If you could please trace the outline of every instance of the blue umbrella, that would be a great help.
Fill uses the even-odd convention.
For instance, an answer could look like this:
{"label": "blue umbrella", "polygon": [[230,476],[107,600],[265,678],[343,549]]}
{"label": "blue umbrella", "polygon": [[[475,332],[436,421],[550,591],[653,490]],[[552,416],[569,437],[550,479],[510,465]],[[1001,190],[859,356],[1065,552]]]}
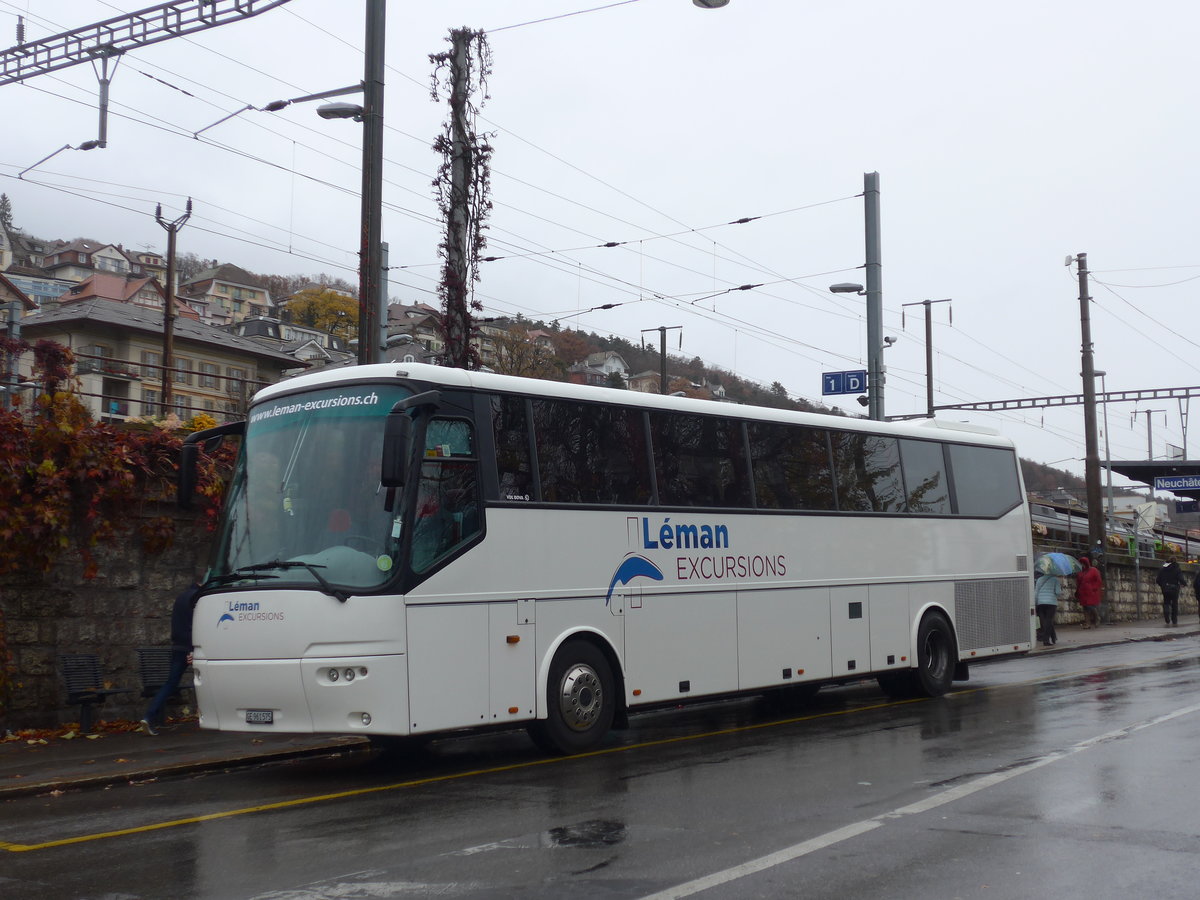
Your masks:
{"label": "blue umbrella", "polygon": [[1068,554],[1057,552],[1051,552],[1042,555],[1036,560],[1034,568],[1040,574],[1063,576],[1071,575],[1079,572],[1082,568],[1078,560]]}

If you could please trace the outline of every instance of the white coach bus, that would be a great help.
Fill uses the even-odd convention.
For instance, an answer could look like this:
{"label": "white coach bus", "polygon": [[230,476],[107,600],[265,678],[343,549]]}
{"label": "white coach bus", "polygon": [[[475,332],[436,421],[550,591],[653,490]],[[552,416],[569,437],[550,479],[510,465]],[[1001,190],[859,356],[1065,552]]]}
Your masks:
{"label": "white coach bus", "polygon": [[257,394],[246,420],[191,435],[181,465],[180,501],[188,502],[198,447],[225,434],[243,434],[211,567],[194,615],[195,679],[203,728],[233,731],[334,732],[376,736],[421,735],[523,723],[543,748],[566,753],[589,749],[637,709],[754,691],[797,700],[825,685],[875,676],[887,693],[941,695],[972,661],[1032,649],[1031,523],[1015,449],[1003,438],[941,423],[884,423],[526,379],[415,364],[386,364],[315,373],[268,387]]}

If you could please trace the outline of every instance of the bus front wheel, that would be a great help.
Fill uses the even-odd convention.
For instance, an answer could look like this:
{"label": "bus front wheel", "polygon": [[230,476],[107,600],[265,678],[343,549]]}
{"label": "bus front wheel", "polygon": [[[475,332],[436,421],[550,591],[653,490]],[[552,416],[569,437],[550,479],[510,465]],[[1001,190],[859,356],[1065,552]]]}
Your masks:
{"label": "bus front wheel", "polygon": [[531,725],[530,732],[536,743],[547,752],[570,754],[582,752],[596,747],[610,729],[613,721],[616,702],[614,680],[608,660],[600,649],[585,640],[567,641],[557,652],[551,665],[547,685],[548,717]]}
{"label": "bus front wheel", "polygon": [[921,620],[917,636],[917,668],[912,674],[914,687],[920,695],[932,697],[942,696],[951,689],[957,656],[956,643],[952,628],[947,618],[941,612],[930,612]]}

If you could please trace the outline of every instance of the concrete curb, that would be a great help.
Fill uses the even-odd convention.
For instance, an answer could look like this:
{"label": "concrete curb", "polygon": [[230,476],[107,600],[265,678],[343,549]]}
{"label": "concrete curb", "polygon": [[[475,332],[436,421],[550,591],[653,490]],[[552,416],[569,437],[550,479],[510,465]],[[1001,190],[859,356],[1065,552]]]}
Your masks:
{"label": "concrete curb", "polygon": [[134,768],[94,775],[69,775],[0,784],[0,800],[49,793],[55,791],[80,790],[151,781],[161,778],[246,767],[322,755],[339,756],[365,751],[369,746],[367,739],[350,736],[336,738],[315,746],[251,752],[201,759],[155,764],[145,764]]}
{"label": "concrete curb", "polygon": [[[1114,634],[1111,640],[1102,639],[1093,640],[1086,643],[1063,645],[1057,644],[1047,647],[1036,644],[1030,655],[1039,656],[1074,651],[1104,646],[1111,646],[1126,643],[1148,642],[1155,641],[1160,642],[1185,637],[1200,635],[1200,628],[1193,626],[1190,628],[1180,627],[1176,630],[1164,632],[1157,632],[1134,635],[1124,634],[1120,635]],[[1111,626],[1100,625],[1097,630],[1102,634],[1104,629]]]}

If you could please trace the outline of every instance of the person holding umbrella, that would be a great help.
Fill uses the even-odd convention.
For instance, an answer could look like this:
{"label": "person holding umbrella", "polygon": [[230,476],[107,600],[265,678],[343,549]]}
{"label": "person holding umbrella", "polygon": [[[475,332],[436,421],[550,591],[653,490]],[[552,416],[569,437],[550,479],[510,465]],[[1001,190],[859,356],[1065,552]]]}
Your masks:
{"label": "person holding umbrella", "polygon": [[1066,590],[1062,578],[1080,570],[1080,562],[1066,554],[1053,552],[1042,555],[1036,560],[1034,568],[1038,575],[1035,585],[1035,606],[1039,618],[1041,638],[1044,646],[1049,646],[1057,643],[1055,620],[1059,600],[1066,596]]}
{"label": "person holding umbrella", "polygon": [[1043,646],[1050,646],[1057,643],[1057,636],[1055,628],[1055,619],[1057,611],[1059,595],[1062,590],[1061,578],[1057,575],[1051,574],[1039,574],[1035,586],[1035,604],[1040,626],[1040,630]]}

